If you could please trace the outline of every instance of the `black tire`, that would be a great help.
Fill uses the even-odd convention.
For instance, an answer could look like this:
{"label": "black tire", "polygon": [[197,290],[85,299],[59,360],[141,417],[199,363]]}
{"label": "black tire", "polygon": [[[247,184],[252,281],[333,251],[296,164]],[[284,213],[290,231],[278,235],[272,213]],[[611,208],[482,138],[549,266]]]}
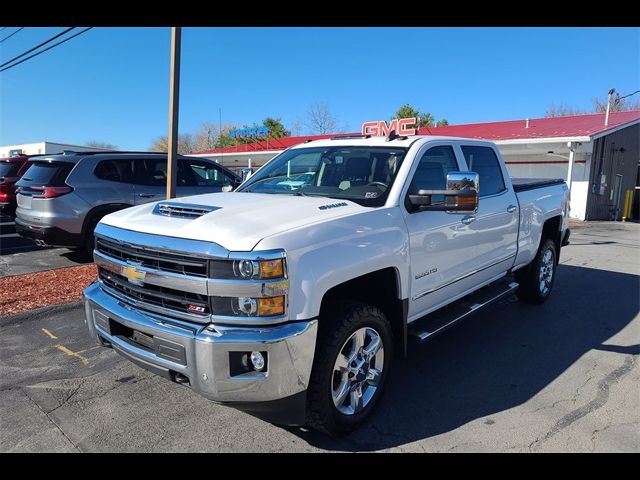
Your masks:
{"label": "black tire", "polygon": [[[319,320],[319,329],[313,366],[307,396],[307,425],[319,431],[333,436],[346,434],[361,424],[372,412],[382,393],[393,355],[393,339],[391,327],[384,313],[376,307],[358,302],[344,302],[328,310]],[[378,334],[383,346],[383,368],[375,391],[369,401],[360,411],[350,414],[341,413],[333,402],[332,393],[334,378],[334,366],[337,358],[354,332],[365,327],[371,328]]]}
{"label": "black tire", "polygon": [[[516,292],[519,299],[525,303],[538,304],[544,303],[549,297],[552,291],[556,276],[557,258],[557,251],[555,243],[549,239],[543,239],[534,260],[526,267],[515,272],[515,279],[519,286]],[[545,265],[545,259],[548,251],[552,257],[551,278],[546,281],[543,288],[541,277],[546,277],[546,272],[549,270],[548,261]]]}

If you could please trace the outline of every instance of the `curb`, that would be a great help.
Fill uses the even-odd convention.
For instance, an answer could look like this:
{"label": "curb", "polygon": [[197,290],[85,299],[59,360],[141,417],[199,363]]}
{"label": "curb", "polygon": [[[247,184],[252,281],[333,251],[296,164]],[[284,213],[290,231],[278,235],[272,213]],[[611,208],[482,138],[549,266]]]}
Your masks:
{"label": "curb", "polygon": [[48,306],[26,311],[8,315],[3,315],[0,319],[0,327],[18,323],[25,323],[23,322],[38,320],[45,316],[62,313],[82,308],[83,302],[81,301],[74,302],[56,305]]}

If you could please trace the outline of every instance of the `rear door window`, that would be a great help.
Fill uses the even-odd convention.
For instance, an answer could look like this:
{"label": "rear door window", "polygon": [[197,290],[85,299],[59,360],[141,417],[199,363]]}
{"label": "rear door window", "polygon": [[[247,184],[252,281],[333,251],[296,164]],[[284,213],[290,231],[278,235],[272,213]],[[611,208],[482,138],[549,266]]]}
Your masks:
{"label": "rear door window", "polygon": [[23,176],[17,183],[18,186],[63,186],[66,179],[75,164],[66,162],[50,162],[34,161],[29,167]]}
{"label": "rear door window", "polygon": [[493,149],[489,147],[479,146],[463,146],[461,147],[470,172],[474,172],[479,174],[480,197],[496,194],[502,192],[506,189],[499,161]]}
{"label": "rear door window", "polygon": [[167,159],[153,159],[143,158],[134,161],[135,181],[136,184],[150,186],[166,186],[167,176]]}
{"label": "rear door window", "polygon": [[112,159],[101,161],[96,167],[94,172],[97,177],[106,180],[124,183],[133,183],[133,176],[132,161],[128,159]]}

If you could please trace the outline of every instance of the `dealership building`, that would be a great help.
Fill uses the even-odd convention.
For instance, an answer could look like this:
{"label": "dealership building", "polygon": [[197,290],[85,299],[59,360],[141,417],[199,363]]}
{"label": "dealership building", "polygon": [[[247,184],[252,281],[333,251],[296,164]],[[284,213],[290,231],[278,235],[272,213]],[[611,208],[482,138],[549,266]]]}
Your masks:
{"label": "dealership building", "polygon": [[[418,134],[451,136],[490,140],[496,143],[506,161],[508,170],[513,177],[564,178],[571,187],[571,217],[582,220],[608,220],[621,219],[628,194],[635,197],[634,208],[640,203],[639,193],[640,177],[640,110],[611,113],[607,121],[604,113],[548,118],[517,120],[419,128]],[[248,167],[259,167],[285,149],[298,144],[314,140],[331,138],[340,134],[287,137],[193,153],[189,155],[209,158],[233,169]]]}
{"label": "dealership building", "polygon": [[101,151],[106,149],[94,147],[45,141],[25,144],[7,145],[0,146],[0,158],[10,157],[17,155],[36,155],[61,153],[65,151],[76,151],[80,152],[85,151]]}

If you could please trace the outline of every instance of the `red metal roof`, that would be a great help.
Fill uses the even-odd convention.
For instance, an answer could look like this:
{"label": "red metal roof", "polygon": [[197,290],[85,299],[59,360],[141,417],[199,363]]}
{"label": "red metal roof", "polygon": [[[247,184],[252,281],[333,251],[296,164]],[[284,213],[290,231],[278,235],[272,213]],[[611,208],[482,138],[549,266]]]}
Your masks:
{"label": "red metal roof", "polygon": [[[604,113],[547,118],[530,119],[528,129],[525,119],[508,121],[453,125],[438,127],[425,127],[419,129],[418,134],[425,135],[432,135],[453,136],[494,140],[530,139],[541,138],[592,136],[631,122],[640,120],[640,110],[617,112],[610,113],[608,127],[604,126]],[[192,153],[204,154],[211,153],[235,153],[270,150],[282,150],[306,141],[331,138],[340,134],[330,134],[328,135],[318,135],[287,137],[260,142]]]}

